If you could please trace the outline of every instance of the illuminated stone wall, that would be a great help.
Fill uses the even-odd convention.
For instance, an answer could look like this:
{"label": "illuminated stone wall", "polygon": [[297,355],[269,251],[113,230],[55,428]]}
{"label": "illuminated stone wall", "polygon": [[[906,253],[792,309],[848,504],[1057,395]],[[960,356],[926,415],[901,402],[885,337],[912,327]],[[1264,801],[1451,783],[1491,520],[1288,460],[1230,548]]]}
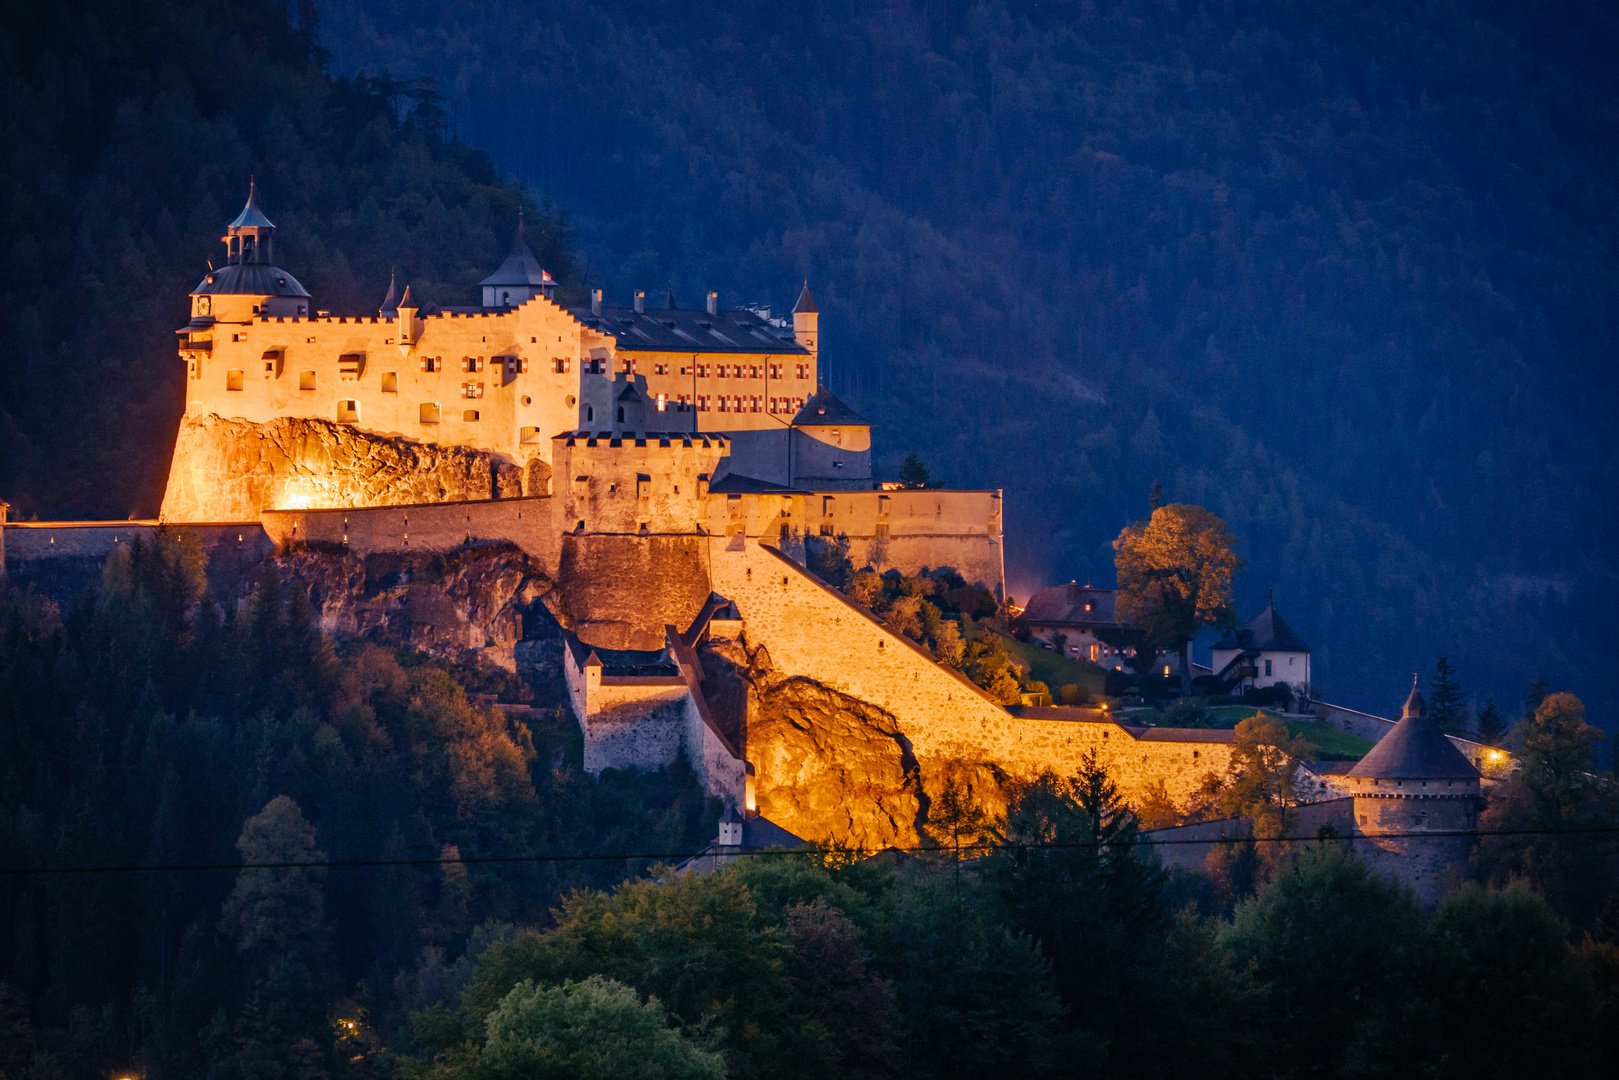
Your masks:
{"label": "illuminated stone wall", "polygon": [[[1230,732],[1155,733],[1141,739],[1089,710],[1038,710],[1016,717],[949,668],[937,664],[917,646],[868,617],[781,555],[753,542],[728,542],[718,537],[713,541],[712,569],[715,591],[738,604],[748,646],[765,648],[777,687],[764,693],[761,723],[748,732],[745,754],[755,769],[760,810],[773,820],[807,838],[915,843],[918,818],[909,810],[913,804],[922,812],[950,770],[960,770],[982,800],[993,804],[1001,778],[1031,776],[1046,769],[1073,775],[1084,753],[1092,750],[1129,797],[1139,799],[1158,781],[1180,803],[1189,798],[1207,773],[1225,774],[1229,764]],[[794,685],[776,709],[770,696]]]}
{"label": "illuminated stone wall", "polygon": [[[614,338],[583,325],[552,301],[537,297],[511,309],[414,315],[407,321],[377,314],[306,318],[241,314],[227,319],[221,311],[205,342],[187,342],[181,351],[186,364],[186,417],[216,416],[262,424],[285,417],[342,422],[377,434],[488,451],[522,467],[532,456],[549,460],[552,435],[578,426],[581,380],[610,381]],[[585,359],[600,359],[601,373],[586,373]]]}
{"label": "illuminated stone wall", "polygon": [[714,535],[767,541],[801,562],[806,558],[805,538],[846,540],[853,569],[870,568],[880,573],[891,569],[910,576],[925,570],[953,569],[967,581],[983,585],[998,597],[1004,596],[1003,494],[996,490],[872,491],[867,490],[779,494],[710,495],[707,530]]}

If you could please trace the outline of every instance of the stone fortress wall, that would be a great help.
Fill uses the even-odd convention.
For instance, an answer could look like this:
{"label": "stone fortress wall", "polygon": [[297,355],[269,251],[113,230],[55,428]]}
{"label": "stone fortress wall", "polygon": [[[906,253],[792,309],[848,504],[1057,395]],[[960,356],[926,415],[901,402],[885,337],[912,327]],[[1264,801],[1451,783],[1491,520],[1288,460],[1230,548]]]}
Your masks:
{"label": "stone fortress wall", "polygon": [[583,325],[552,301],[538,296],[514,308],[466,312],[436,312],[423,318],[415,309],[401,309],[397,315],[288,317],[251,313],[240,323],[222,317],[206,332],[192,332],[180,347],[187,366],[186,419],[214,415],[262,424],[284,417],[309,418],[354,425],[371,432],[449,446],[467,446],[498,454],[520,466],[533,456],[549,460],[553,434],[578,426],[580,386],[587,379],[611,382],[612,337]]}

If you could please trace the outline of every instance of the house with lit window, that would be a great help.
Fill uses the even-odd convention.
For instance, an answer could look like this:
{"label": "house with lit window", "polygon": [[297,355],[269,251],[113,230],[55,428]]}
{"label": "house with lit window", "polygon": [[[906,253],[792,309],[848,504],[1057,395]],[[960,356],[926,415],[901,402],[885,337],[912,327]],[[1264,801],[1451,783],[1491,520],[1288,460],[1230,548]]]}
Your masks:
{"label": "house with lit window", "polygon": [[1073,581],[1041,590],[1032,597],[1019,619],[1032,638],[1067,656],[1088,661],[1110,669],[1134,668],[1142,635],[1116,616],[1116,590],[1078,584]]}
{"label": "house with lit window", "polygon": [[1213,646],[1211,666],[1215,677],[1223,682],[1230,692],[1252,687],[1258,689],[1283,684],[1306,697],[1311,683],[1310,648],[1275,611],[1273,596],[1266,608],[1245,625]]}

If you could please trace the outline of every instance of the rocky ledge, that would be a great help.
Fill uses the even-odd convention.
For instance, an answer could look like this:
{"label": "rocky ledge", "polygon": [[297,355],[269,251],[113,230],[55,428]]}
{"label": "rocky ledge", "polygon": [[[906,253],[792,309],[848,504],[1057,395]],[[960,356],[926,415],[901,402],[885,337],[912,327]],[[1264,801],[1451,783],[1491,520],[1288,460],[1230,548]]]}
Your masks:
{"label": "rocky ledge", "polygon": [[418,504],[521,496],[521,469],[491,452],[387,436],[319,419],[282,417],[263,424],[209,414],[181,422],[162,509],[166,521],[256,521],[263,510]]}

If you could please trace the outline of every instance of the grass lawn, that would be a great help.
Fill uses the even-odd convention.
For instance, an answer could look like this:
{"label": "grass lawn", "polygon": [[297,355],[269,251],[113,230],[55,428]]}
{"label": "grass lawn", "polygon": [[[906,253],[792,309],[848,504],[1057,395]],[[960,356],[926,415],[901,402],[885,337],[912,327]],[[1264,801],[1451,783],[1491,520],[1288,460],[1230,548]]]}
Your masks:
{"label": "grass lawn", "polygon": [[1215,728],[1233,728],[1237,723],[1260,712],[1285,723],[1293,737],[1302,736],[1317,748],[1317,760],[1359,760],[1372,748],[1372,742],[1318,721],[1305,721],[1283,716],[1271,710],[1257,709],[1251,706],[1219,706],[1207,710],[1208,726]]}
{"label": "grass lawn", "polygon": [[1106,676],[1105,670],[1088,662],[1072,659],[1033,643],[1020,642],[1010,635],[1002,634],[1008,652],[1029,666],[1032,678],[1046,684],[1055,699],[1061,686],[1072,684],[1087,690],[1095,697],[1100,697],[1104,691]]}

